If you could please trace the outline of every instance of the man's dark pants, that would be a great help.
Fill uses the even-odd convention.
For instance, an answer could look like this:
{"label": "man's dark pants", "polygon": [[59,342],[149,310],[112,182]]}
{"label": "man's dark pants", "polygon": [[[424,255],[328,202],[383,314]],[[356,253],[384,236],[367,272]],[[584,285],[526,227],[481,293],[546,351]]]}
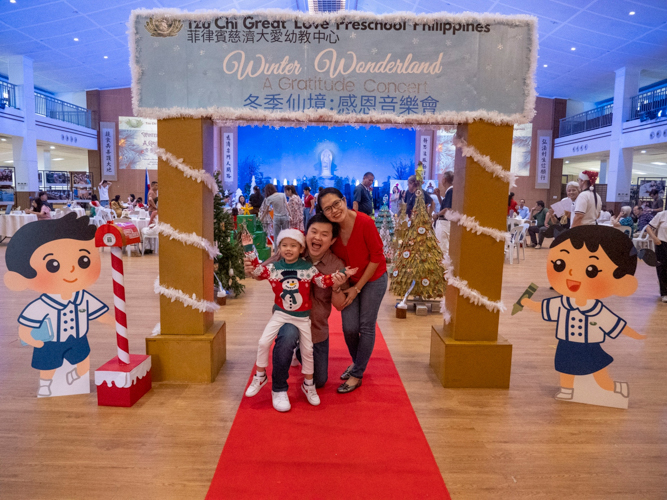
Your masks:
{"label": "man's dark pants", "polygon": [[[286,392],[288,389],[288,378],[294,350],[298,346],[299,336],[299,331],[294,325],[288,324],[284,324],[280,329],[274,345],[273,354],[272,389],[275,392]],[[321,388],[327,382],[328,376],[328,368],[329,338],[324,341],[313,344],[314,374],[314,383],[317,388]],[[297,357],[300,361],[300,352],[297,350]]]}

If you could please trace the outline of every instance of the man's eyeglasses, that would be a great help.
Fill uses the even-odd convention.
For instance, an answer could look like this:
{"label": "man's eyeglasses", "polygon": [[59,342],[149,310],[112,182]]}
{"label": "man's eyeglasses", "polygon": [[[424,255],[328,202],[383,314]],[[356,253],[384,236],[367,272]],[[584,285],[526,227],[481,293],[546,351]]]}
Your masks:
{"label": "man's eyeglasses", "polygon": [[329,206],[325,208],[322,210],[325,215],[329,215],[335,210],[339,210],[343,207],[344,201],[344,199],[338,199],[333,203]]}

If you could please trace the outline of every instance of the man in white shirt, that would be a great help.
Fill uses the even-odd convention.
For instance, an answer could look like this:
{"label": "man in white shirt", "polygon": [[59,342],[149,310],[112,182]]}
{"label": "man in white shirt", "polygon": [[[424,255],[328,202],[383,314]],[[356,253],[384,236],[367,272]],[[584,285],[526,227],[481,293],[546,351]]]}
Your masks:
{"label": "man in white shirt", "polygon": [[109,187],[112,185],[107,180],[103,180],[98,186],[99,198],[99,202],[101,206],[108,207],[109,205]]}
{"label": "man in white shirt", "polygon": [[600,224],[606,222],[610,222],[611,220],[611,214],[607,209],[606,205],[602,205],[600,215],[598,219],[597,218],[597,223]]}
{"label": "man in white shirt", "polygon": [[521,199],[519,204],[517,207],[517,212],[520,218],[525,220],[529,218],[530,214],[530,210],[529,209],[525,204],[525,200]]}
{"label": "man in white shirt", "polygon": [[658,262],[656,268],[659,284],[661,299],[663,303],[667,303],[667,211],[660,211],[651,220],[646,227],[646,230],[655,245],[655,251]]}

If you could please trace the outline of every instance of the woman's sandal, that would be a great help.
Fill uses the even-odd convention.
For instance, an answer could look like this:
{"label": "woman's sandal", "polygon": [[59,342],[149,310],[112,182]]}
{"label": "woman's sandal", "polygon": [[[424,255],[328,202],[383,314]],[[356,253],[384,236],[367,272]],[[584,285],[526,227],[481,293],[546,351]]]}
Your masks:
{"label": "woman's sandal", "polygon": [[342,384],[338,387],[337,392],[342,394],[349,393],[353,391],[362,385],[362,380],[359,380],[357,384],[353,386],[347,384],[347,382],[346,382]]}

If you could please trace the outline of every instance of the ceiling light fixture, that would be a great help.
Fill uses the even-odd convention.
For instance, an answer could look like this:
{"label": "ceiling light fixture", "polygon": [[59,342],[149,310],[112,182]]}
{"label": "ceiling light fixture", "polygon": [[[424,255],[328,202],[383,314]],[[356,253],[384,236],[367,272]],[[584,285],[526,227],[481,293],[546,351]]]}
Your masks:
{"label": "ceiling light fixture", "polygon": [[569,161],[565,161],[566,165],[567,164],[571,163]]}
{"label": "ceiling light fixture", "polygon": [[646,172],[635,170],[632,171],[633,174],[641,175],[645,175],[648,173]]}
{"label": "ceiling light fixture", "polygon": [[73,40],[76,42],[80,41],[79,40],[79,38],[74,38]]}
{"label": "ceiling light fixture", "polygon": [[52,161],[61,161],[65,159],[63,158],[56,158],[52,159]]}
{"label": "ceiling light fixture", "polygon": [[1,138],[0,140],[4,142],[6,142],[7,139],[5,138]]}
{"label": "ceiling light fixture", "polygon": [[646,150],[641,150],[641,153],[644,154],[646,153]]}
{"label": "ceiling light fixture", "polygon": [[50,150],[51,148],[52,150],[57,148],[54,147],[56,146],[50,146]]}
{"label": "ceiling light fixture", "polygon": [[108,56],[104,56],[104,59],[108,59]]}
{"label": "ceiling light fixture", "polygon": [[635,11],[631,11],[630,10],[629,15],[633,16],[631,15],[635,15]]}
{"label": "ceiling light fixture", "polygon": [[576,47],[572,47],[571,50],[571,51],[575,51],[576,49]]}
{"label": "ceiling light fixture", "polygon": [[544,64],[543,67],[545,67],[545,68],[549,66],[546,64]]}
{"label": "ceiling light fixture", "polygon": [[16,0],[10,0],[10,3],[16,3]]}
{"label": "ceiling light fixture", "polygon": [[[5,161],[4,162],[4,163],[8,163],[9,164],[13,163],[13,160],[7,160]],[[13,1],[12,3],[14,3]]]}
{"label": "ceiling light fixture", "polygon": [[663,162],[651,162],[651,164],[656,165],[661,165],[659,166],[667,165],[667,163]]}

